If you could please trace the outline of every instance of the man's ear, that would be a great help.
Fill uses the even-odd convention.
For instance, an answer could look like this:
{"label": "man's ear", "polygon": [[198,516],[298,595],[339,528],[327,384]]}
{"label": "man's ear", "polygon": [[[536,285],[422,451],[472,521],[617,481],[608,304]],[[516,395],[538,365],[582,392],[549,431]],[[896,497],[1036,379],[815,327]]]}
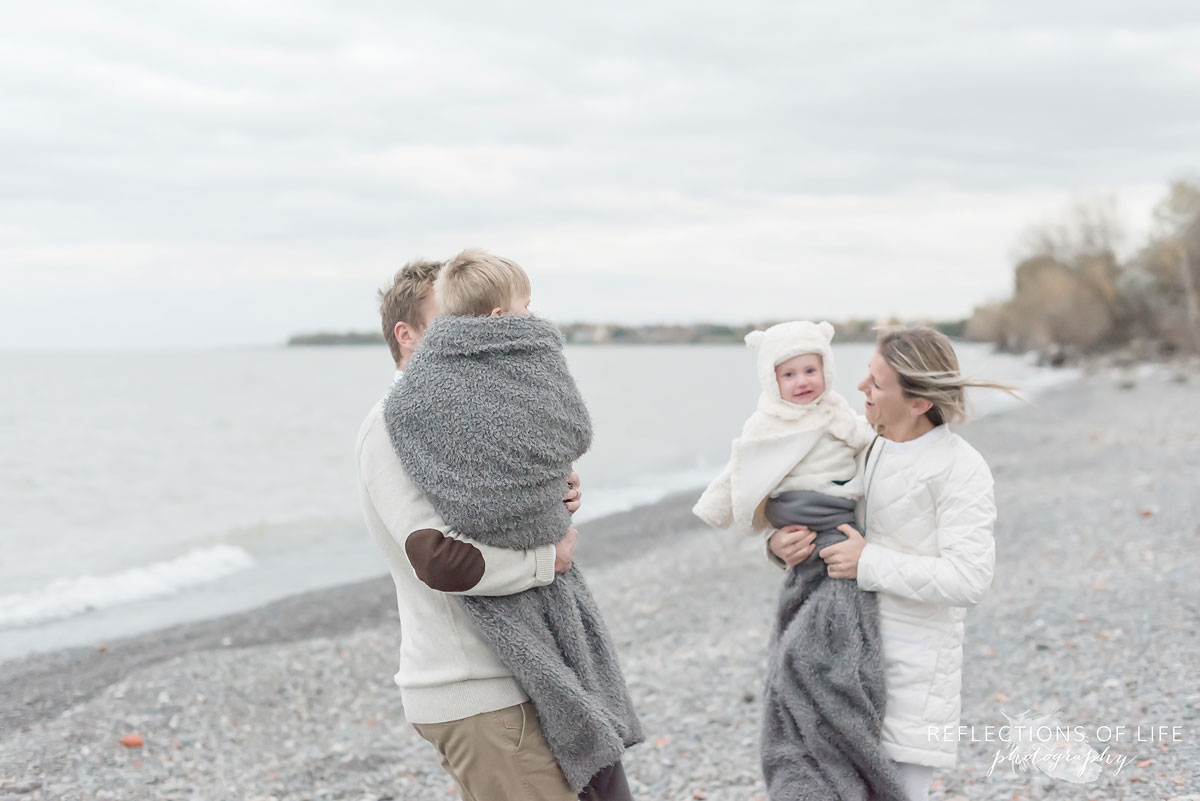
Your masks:
{"label": "man's ear", "polygon": [[415,335],[411,327],[405,321],[398,321],[395,326],[393,331],[396,341],[401,344],[406,344],[411,346],[415,343],[416,339]]}
{"label": "man's ear", "polygon": [[420,338],[419,333],[412,328],[408,323],[401,321],[396,324],[394,330],[394,334],[402,355],[401,363],[406,362],[413,354]]}

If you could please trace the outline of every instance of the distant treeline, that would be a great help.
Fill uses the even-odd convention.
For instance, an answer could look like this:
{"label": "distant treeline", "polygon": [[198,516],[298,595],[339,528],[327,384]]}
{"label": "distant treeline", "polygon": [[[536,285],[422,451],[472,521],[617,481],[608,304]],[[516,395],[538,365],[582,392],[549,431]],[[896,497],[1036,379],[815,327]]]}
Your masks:
{"label": "distant treeline", "polygon": [[[688,324],[661,324],[637,326],[614,324],[575,323],[561,326],[566,340],[572,344],[703,344],[742,343],[749,331],[765,329],[780,320],[735,325],[712,323]],[[874,342],[876,338],[875,328],[881,324],[879,320],[855,319],[835,324],[837,342]],[[964,336],[966,320],[959,321],[931,323],[951,337]],[[894,324],[899,321],[891,320],[887,324]]]}
{"label": "distant treeline", "polygon": [[384,338],[380,332],[318,332],[309,334],[301,334],[293,336],[287,342],[287,346],[359,345],[384,345]]}
{"label": "distant treeline", "polygon": [[1082,355],[1121,349],[1135,350],[1140,357],[1200,348],[1200,338],[1197,289],[1200,285],[1200,181],[1180,180],[1173,182],[1155,209],[1152,233],[1124,262],[1115,255],[1122,236],[1112,200],[1078,204],[1060,223],[1038,226],[1029,232],[1018,253],[1012,298],[977,308],[965,327],[968,338],[992,342],[1009,351],[1037,351],[1053,362],[1066,361]]}
{"label": "distant treeline", "polygon": [[[624,325],[619,324],[573,323],[559,326],[567,342],[573,344],[704,344],[741,343],[750,331],[769,327],[774,322],[762,322],[753,324],[735,325],[708,323],[682,325],[678,324]],[[288,341],[288,346],[357,345],[383,345],[383,335],[377,332],[320,332],[293,336]],[[876,338],[875,328],[881,323],[876,320],[856,319],[835,324],[837,342],[874,342]],[[967,320],[928,323],[952,337],[964,337]],[[885,321],[889,324],[898,324],[898,320]]]}

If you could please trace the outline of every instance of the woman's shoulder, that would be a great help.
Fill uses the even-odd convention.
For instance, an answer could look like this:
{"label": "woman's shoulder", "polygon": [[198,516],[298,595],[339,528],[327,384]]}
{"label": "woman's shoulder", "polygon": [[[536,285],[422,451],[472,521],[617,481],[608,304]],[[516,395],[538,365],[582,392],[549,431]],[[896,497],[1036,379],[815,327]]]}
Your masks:
{"label": "woman's shoulder", "polygon": [[943,440],[943,445],[955,460],[962,460],[969,463],[987,463],[980,452],[964,437],[957,431],[945,425],[947,430]]}
{"label": "woman's shoulder", "polygon": [[990,468],[982,454],[966,439],[956,431],[948,429],[939,444],[937,465],[932,475],[942,481],[952,481],[956,483],[973,480],[990,482],[992,478]]}

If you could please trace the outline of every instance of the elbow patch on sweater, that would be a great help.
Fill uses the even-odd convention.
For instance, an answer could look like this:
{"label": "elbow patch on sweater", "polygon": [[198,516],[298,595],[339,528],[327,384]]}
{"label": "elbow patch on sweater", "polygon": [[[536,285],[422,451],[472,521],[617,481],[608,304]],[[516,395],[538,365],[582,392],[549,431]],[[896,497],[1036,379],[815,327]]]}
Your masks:
{"label": "elbow patch on sweater", "polygon": [[485,561],[481,552],[473,545],[448,537],[436,529],[421,529],[411,533],[405,540],[405,551],[417,577],[432,589],[443,592],[464,592],[476,586],[484,575]]}

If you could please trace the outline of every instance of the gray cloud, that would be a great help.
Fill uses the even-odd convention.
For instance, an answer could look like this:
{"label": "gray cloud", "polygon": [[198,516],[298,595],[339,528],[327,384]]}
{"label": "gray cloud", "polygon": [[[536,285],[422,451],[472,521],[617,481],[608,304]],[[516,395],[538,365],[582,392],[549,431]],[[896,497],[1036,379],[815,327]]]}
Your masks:
{"label": "gray cloud", "polygon": [[[61,318],[92,320],[91,345],[266,343],[317,325],[370,327],[372,288],[410,255],[443,255],[473,244],[517,256],[543,285],[544,312],[563,319],[742,319],[783,314],[957,315],[1008,287],[1008,249],[1024,225],[1053,213],[1078,193],[1109,190],[1122,196],[1135,231],[1164,180],[1197,165],[1200,115],[1200,9],[1183,2],[836,4],[618,3],[575,8],[558,4],[453,2],[422,8],[386,3],[165,4],[124,1],[10,8],[0,39],[0,280],[0,347],[83,344]],[[195,330],[165,325],[198,298],[226,311]],[[100,300],[123,324],[107,328],[93,308]],[[276,296],[283,308],[254,313]]]}

